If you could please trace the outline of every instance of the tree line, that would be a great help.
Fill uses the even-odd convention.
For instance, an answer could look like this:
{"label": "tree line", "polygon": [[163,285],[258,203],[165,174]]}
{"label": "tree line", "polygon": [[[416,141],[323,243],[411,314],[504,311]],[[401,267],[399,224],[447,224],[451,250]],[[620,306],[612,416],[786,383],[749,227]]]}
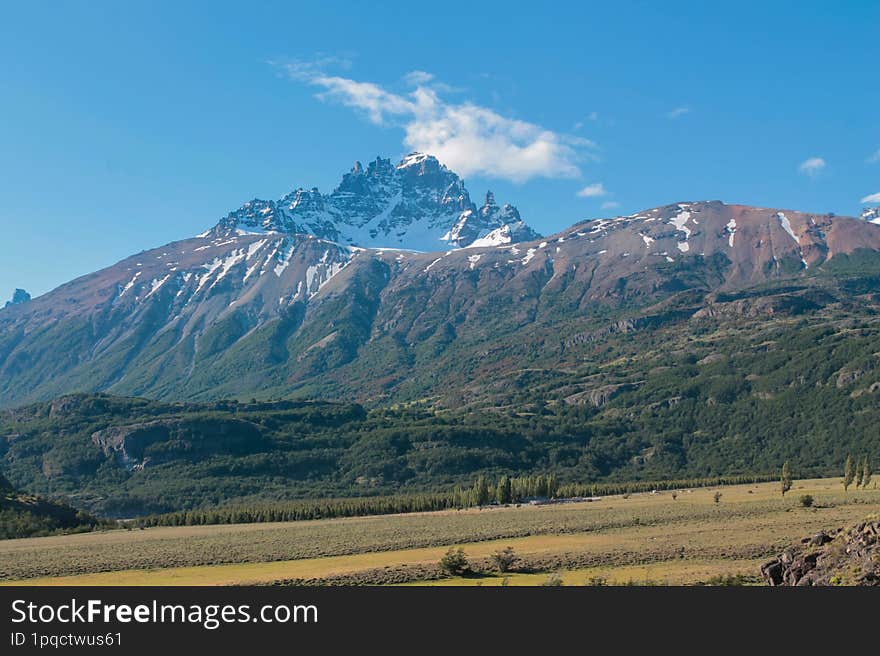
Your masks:
{"label": "tree line", "polygon": [[280,522],[473,508],[493,504],[523,503],[532,500],[547,500],[580,497],[592,497],[662,490],[757,483],[776,479],[773,475],[727,476],[657,481],[636,481],[624,483],[560,484],[554,473],[515,477],[503,476],[495,480],[480,475],[471,486],[466,488],[459,486],[448,492],[312,500],[304,499],[273,503],[241,504],[150,515],[134,520],[130,524],[138,527]]}

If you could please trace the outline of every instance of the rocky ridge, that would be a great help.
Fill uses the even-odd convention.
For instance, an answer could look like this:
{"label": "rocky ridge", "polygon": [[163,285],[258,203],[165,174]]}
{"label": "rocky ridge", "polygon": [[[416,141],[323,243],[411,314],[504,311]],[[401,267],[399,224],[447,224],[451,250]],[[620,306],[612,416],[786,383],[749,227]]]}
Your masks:
{"label": "rocky ridge", "polygon": [[366,248],[397,248],[420,251],[434,251],[478,245],[496,245],[534,239],[540,236],[524,222],[516,208],[508,204],[499,207],[491,191],[487,193],[483,204],[480,208],[473,203],[462,179],[432,156],[413,152],[395,165],[388,159],[378,157],[365,167],[358,161],[330,194],[323,194],[316,188],[298,188],[277,201],[253,199],[224,218],[205,235],[225,237],[249,233],[307,234],[346,246]]}
{"label": "rocky ridge", "polygon": [[841,528],[816,534],[785,550],[778,556],[761,567],[761,574],[770,586],[827,586],[831,585],[880,586],[880,517],[875,516],[846,529]]}

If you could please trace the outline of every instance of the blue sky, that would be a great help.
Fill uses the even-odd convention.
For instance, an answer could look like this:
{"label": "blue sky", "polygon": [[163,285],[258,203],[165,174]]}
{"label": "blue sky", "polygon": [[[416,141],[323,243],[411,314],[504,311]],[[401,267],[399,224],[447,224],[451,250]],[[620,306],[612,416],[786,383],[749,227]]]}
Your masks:
{"label": "blue sky", "polygon": [[675,201],[708,199],[851,215],[859,212],[862,198],[880,193],[880,91],[878,81],[880,6],[879,2],[717,3],[691,2],[539,3],[530,7],[508,2],[361,3],[7,2],[0,20],[0,299],[19,286],[37,294],[136,252],[199,233],[251,197],[277,198],[298,185],[330,190],[355,159],[402,155],[418,144],[430,144],[460,168],[475,199],[491,187],[500,201],[512,201],[538,230],[549,233],[586,218],[626,213]]}

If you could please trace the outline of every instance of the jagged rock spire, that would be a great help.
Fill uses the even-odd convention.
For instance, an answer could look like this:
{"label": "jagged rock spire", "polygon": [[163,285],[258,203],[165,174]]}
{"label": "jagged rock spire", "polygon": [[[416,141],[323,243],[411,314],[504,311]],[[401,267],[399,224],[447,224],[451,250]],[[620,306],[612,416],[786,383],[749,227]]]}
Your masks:
{"label": "jagged rock spire", "polygon": [[31,295],[26,291],[24,289],[16,288],[10,301],[7,301],[4,307],[9,307],[13,305],[21,304],[27,302],[31,300]]}

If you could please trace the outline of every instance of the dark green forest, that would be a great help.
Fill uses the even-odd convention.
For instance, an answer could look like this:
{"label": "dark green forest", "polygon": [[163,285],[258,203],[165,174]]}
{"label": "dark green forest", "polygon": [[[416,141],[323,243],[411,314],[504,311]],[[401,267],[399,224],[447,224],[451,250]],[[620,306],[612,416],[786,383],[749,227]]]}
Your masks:
{"label": "dark green forest", "polygon": [[73,508],[66,504],[19,492],[0,474],[0,539],[42,536],[63,533],[88,531],[101,526],[110,527],[111,523],[99,520],[85,512]]}
{"label": "dark green forest", "polygon": [[[640,360],[622,355],[626,343],[613,347],[607,358],[621,369],[607,368],[597,397],[569,397],[581,374],[551,371],[524,372],[519,397],[507,406],[449,409],[426,402],[369,410],[358,404],[298,401],[179,404],[97,395],[76,395],[0,414],[3,470],[19,489],[60,498],[105,516],[127,517],[233,504],[252,504],[284,500],[442,493],[471,485],[479,474],[493,479],[553,473],[560,485],[774,474],[788,460],[798,476],[837,474],[848,453],[876,456],[880,451],[878,403],[880,336],[876,325],[830,324],[791,319],[757,333],[728,334],[723,341],[702,337],[698,328],[686,337],[690,348],[649,349]],[[643,336],[642,342],[661,339],[655,334]]]}

